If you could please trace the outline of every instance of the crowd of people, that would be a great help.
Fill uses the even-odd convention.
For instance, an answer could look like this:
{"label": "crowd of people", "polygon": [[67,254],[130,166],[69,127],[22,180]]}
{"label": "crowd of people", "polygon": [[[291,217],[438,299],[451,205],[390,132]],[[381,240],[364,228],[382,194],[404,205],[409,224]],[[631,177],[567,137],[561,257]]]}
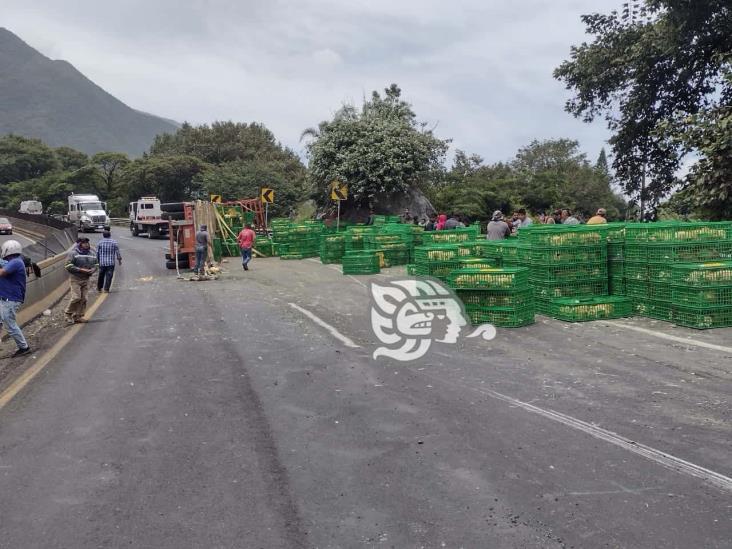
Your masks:
{"label": "crowd of people", "polygon": [[[520,228],[532,225],[534,221],[527,213],[525,209],[521,208],[515,211],[509,219],[501,210],[496,210],[487,226],[487,240],[499,240],[517,233]],[[470,223],[466,217],[456,213],[447,214],[443,213],[433,213],[427,218],[420,219],[410,214],[409,209],[406,209],[401,217],[403,223],[409,223],[424,227],[425,231],[447,230],[467,227]],[[552,213],[539,212],[535,223],[542,224],[578,225],[584,222],[579,217],[573,214],[570,209],[556,209]],[[607,211],[603,208],[599,208],[594,216],[585,221],[587,225],[607,223]],[[372,209],[367,224],[372,224],[374,213]]]}

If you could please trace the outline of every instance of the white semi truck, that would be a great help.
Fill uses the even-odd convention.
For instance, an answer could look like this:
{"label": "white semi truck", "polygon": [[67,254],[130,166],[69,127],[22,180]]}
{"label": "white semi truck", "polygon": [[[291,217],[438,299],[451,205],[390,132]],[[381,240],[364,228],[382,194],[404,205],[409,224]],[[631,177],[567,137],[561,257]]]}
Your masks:
{"label": "white semi truck", "polygon": [[106,210],[106,203],[100,201],[99,196],[88,194],[72,194],[68,198],[68,212],[67,217],[68,221],[77,225],[80,232],[103,230],[109,230],[110,226],[110,219]]}
{"label": "white semi truck", "polygon": [[28,214],[39,215],[43,213],[43,208],[41,202],[37,200],[29,200],[20,202],[19,212]]}
{"label": "white semi truck", "polygon": [[129,209],[130,229],[133,236],[137,236],[142,233],[147,234],[148,238],[154,238],[168,234],[169,221],[162,219],[161,205],[160,200],[155,197],[142,197],[139,201],[129,203]]}

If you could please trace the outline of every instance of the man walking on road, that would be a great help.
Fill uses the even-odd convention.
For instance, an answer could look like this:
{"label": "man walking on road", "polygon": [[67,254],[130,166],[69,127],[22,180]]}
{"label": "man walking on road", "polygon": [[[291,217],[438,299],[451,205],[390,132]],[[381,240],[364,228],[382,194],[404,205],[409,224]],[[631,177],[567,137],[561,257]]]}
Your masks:
{"label": "man walking on road", "polygon": [[196,263],[194,271],[198,276],[205,274],[205,264],[208,253],[208,239],[209,237],[206,225],[201,225],[199,231],[195,234],[196,246],[195,251]]}
{"label": "man walking on road", "polygon": [[22,255],[22,247],[20,243],[14,240],[9,240],[2,244],[0,255],[3,261],[0,270],[0,323],[14,340],[18,348],[12,356],[20,356],[32,352],[16,320],[16,313],[24,301],[26,290],[26,273],[24,261]]}
{"label": "man walking on road", "polygon": [[252,256],[252,249],[256,239],[256,233],[252,230],[250,222],[246,224],[246,225],[239,234],[237,238],[241,252],[243,269],[247,272],[249,270],[248,265]]}
{"label": "man walking on road", "polygon": [[97,291],[109,293],[114,274],[116,259],[121,267],[122,259],[118,244],[115,240],[111,238],[111,231],[103,231],[103,238],[97,245],[97,257],[99,265],[99,273],[97,283]]}
{"label": "man walking on road", "polygon": [[80,237],[75,245],[67,255],[66,269],[69,273],[69,277],[71,293],[69,302],[65,310],[65,317],[68,324],[88,322],[83,317],[86,310],[89,280],[97,265],[97,259],[91,248],[89,238],[85,237]]}

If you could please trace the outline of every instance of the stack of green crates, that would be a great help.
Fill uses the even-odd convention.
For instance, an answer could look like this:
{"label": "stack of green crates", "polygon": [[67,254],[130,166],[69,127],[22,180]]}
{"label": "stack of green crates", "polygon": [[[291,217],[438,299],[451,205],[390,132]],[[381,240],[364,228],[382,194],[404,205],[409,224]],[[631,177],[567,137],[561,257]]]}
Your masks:
{"label": "stack of green crates", "polygon": [[285,229],[281,228],[275,235],[276,241],[279,245],[285,245],[286,248],[278,250],[281,259],[301,259],[311,257],[317,257],[320,252],[320,238],[323,231],[323,226],[322,222],[305,222],[300,224],[291,225]]}
{"label": "stack of green crates", "polygon": [[525,267],[507,267],[505,268],[465,268],[453,271],[448,277],[448,284],[454,289],[464,305],[466,313],[474,325],[485,323],[490,323],[500,327],[517,327],[533,323],[535,313],[533,296],[529,283],[529,269]]}
{"label": "stack of green crates", "polygon": [[342,271],[344,275],[378,274],[380,271],[382,257],[381,252],[373,250],[362,250],[358,251],[347,251],[342,258]]}
{"label": "stack of green crates", "polygon": [[608,260],[608,268],[609,292],[611,295],[626,296],[625,263],[625,223],[609,223],[607,234],[608,250],[607,254]]}
{"label": "stack of green crates", "polygon": [[732,261],[687,264],[682,263],[673,265],[672,270],[671,289],[671,296],[673,308],[673,319],[676,324],[693,328],[702,329],[732,326]]}
{"label": "stack of green crates", "polygon": [[606,296],[608,291],[607,227],[602,225],[562,226],[545,225],[541,226],[533,225],[522,230],[519,242],[529,243],[529,251],[531,271],[531,281],[536,302],[536,311],[551,316],[553,309],[552,300],[564,298],[588,298]]}
{"label": "stack of green crates", "polygon": [[353,226],[348,228],[345,234],[345,252],[367,249],[367,235],[374,233],[377,229],[372,226]]}
{"label": "stack of green crates", "polygon": [[340,263],[345,252],[345,235],[342,233],[325,233],[321,235],[320,250],[320,259],[322,263]]}
{"label": "stack of green crates", "polygon": [[713,261],[722,261],[728,258],[732,252],[732,237],[729,223],[696,223],[660,222],[626,224],[624,256],[625,260],[626,294],[633,299],[637,314],[666,321],[674,321],[672,289],[673,266],[678,263]]}
{"label": "stack of green crates", "polygon": [[414,248],[414,262],[416,275],[421,276],[430,276],[445,281],[450,273],[460,268],[460,260],[465,258],[460,253],[460,249],[458,245],[448,245],[438,245],[422,246]]}
{"label": "stack of green crates", "polygon": [[263,237],[259,236],[261,237],[257,237],[254,247],[262,256],[268,257],[272,257],[276,256],[275,247],[273,240],[267,237]]}

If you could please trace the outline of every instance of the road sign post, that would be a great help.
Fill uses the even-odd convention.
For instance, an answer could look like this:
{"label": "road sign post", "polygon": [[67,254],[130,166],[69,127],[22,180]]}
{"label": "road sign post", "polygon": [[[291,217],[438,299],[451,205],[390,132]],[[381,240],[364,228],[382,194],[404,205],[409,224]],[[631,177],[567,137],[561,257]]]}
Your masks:
{"label": "road sign post", "polygon": [[265,204],[265,231],[268,226],[268,208],[269,204],[274,202],[274,190],[266,187],[262,187],[260,193],[260,198],[261,202]]}
{"label": "road sign post", "polygon": [[336,229],[339,230],[340,214],[341,205],[341,201],[347,200],[348,194],[348,188],[346,184],[335,180],[330,183],[330,196],[332,200],[337,201],[337,225]]}

